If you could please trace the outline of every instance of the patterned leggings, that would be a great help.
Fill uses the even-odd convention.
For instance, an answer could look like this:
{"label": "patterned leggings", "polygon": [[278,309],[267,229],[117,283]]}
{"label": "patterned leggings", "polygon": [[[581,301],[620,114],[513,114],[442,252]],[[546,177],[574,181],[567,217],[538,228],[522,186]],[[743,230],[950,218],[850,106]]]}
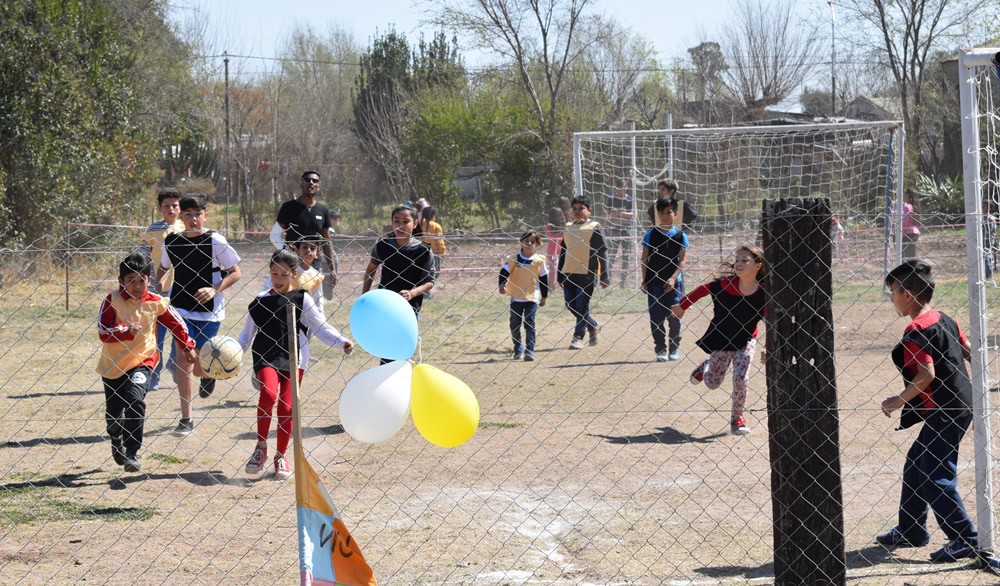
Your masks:
{"label": "patterned leggings", "polygon": [[706,386],[711,389],[715,389],[720,386],[731,362],[733,366],[733,389],[732,393],[731,422],[742,416],[745,404],[748,385],[749,369],[756,347],[757,338],[751,338],[744,349],[740,350],[716,351],[712,352],[709,358],[702,363],[703,379]]}

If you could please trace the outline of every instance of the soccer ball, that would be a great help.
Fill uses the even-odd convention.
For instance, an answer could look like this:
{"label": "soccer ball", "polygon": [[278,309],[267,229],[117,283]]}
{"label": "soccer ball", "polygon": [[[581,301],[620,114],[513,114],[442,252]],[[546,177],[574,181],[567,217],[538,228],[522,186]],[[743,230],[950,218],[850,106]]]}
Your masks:
{"label": "soccer ball", "polygon": [[219,335],[210,339],[201,347],[199,357],[202,370],[211,378],[220,379],[228,379],[238,374],[243,356],[243,351],[239,343],[234,338]]}

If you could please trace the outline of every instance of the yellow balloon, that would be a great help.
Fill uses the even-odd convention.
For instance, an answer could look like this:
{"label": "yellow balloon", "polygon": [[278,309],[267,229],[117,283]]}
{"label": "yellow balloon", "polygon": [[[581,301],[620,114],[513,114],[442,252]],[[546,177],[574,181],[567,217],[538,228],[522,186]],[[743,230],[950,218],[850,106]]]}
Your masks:
{"label": "yellow balloon", "polygon": [[422,363],[413,367],[412,376],[411,412],[415,426],[422,436],[430,442],[441,447],[452,447],[460,445],[472,437],[478,427],[480,411],[477,399],[469,387],[461,380],[435,367]]}

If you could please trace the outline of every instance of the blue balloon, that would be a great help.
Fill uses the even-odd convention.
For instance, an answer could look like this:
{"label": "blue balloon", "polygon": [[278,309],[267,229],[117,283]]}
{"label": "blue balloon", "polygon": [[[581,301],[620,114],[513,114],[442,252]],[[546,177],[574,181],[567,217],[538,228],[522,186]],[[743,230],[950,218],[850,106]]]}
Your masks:
{"label": "blue balloon", "polygon": [[376,289],[361,295],[352,306],[349,320],[352,334],[359,345],[367,352],[378,357],[391,360],[405,360],[410,358],[416,350],[418,329],[416,316],[411,306],[399,293],[383,289]]}

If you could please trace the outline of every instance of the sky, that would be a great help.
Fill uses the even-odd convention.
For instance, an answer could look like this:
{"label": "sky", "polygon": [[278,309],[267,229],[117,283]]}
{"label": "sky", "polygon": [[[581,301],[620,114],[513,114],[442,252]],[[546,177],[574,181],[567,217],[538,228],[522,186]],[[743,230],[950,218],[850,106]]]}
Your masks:
{"label": "sky", "polygon": [[[412,0],[287,0],[283,3],[261,0],[171,0],[172,18],[178,20],[195,9],[207,18],[210,31],[218,34],[228,54],[273,57],[282,39],[298,26],[309,24],[322,33],[332,24],[350,32],[362,47],[366,47],[376,31],[384,32],[392,25],[412,43],[417,41],[421,32],[429,40],[437,29],[419,22],[426,18]],[[592,0],[592,11],[611,16],[633,31],[640,34],[654,45],[661,63],[665,64],[674,58],[686,58],[686,50],[703,40],[715,37],[730,13],[732,0]],[[795,0],[804,13],[822,11],[829,18],[828,0]],[[476,58],[462,47],[468,66]]]}

